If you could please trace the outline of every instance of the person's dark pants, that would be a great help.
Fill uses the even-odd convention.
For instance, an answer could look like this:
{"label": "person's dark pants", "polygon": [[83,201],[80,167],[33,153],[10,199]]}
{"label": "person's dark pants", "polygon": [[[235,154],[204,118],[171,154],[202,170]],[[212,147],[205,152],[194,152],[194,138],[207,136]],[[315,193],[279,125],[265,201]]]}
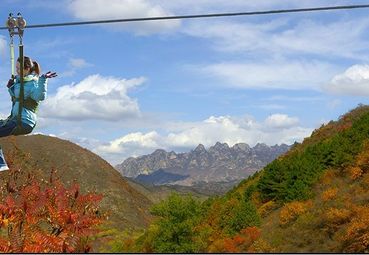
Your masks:
{"label": "person's dark pants", "polygon": [[[14,131],[17,126],[17,121],[15,120],[0,120],[0,137],[4,137],[12,135]],[[0,172],[1,170],[1,169],[6,170],[7,166],[2,150],[1,145],[0,147]],[[24,123],[22,123],[22,127],[25,135],[26,134],[31,133],[33,129],[34,128],[29,125]]]}
{"label": "person's dark pants", "polygon": [[[0,120],[0,137],[5,137],[11,135],[17,126],[17,121],[15,120],[8,120],[10,121],[4,120]],[[22,123],[22,127],[25,132],[23,133],[26,134],[31,133],[33,129],[34,128],[29,125],[24,123]]]}

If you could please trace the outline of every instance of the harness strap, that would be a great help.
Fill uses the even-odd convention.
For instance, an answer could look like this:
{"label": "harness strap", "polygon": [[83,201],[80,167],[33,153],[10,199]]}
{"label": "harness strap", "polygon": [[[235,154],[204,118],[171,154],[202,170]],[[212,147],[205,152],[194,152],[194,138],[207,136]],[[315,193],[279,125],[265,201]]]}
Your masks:
{"label": "harness strap", "polygon": [[22,123],[21,118],[24,101],[24,57],[23,50],[23,46],[20,42],[19,48],[20,68],[20,87],[19,102],[17,124],[18,128],[22,129]]}
{"label": "harness strap", "polygon": [[[14,54],[13,35],[15,34],[19,35],[19,51],[20,73],[20,84],[19,103],[17,119],[17,124],[16,128],[12,132],[14,135],[25,134],[25,131],[22,124],[22,111],[24,104],[24,61],[23,44],[22,42],[23,38],[23,34],[26,23],[22,17],[19,12],[17,20],[10,13],[7,23],[7,25],[11,39],[10,48],[12,76],[13,79],[15,77],[14,64]],[[15,28],[17,28],[18,32],[15,32]],[[15,103],[15,101],[12,102]]]}
{"label": "harness strap", "polygon": [[10,42],[10,51],[11,67],[11,73],[13,79],[15,76],[15,65],[14,61],[15,63],[14,56],[14,50],[13,35],[11,35],[10,38],[11,39]]}
{"label": "harness strap", "polygon": [[[36,113],[39,105],[39,102],[31,98],[27,98],[23,100],[23,108],[25,108],[32,111],[32,112]],[[14,107],[15,102],[19,102],[21,101],[17,98],[13,96],[12,97],[11,99]]]}

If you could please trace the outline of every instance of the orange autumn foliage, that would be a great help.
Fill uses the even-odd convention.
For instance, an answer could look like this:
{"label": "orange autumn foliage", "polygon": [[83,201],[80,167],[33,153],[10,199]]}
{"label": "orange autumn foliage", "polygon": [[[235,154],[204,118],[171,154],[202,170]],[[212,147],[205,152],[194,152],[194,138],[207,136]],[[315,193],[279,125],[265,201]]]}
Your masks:
{"label": "orange autumn foliage", "polygon": [[264,217],[270,213],[272,211],[278,207],[278,205],[275,201],[271,200],[261,205],[258,209],[258,213],[263,217]]}
{"label": "orange autumn foliage", "polygon": [[331,224],[338,225],[342,224],[350,220],[352,213],[350,210],[343,208],[328,208],[325,213],[324,218],[327,224]]}
{"label": "orange autumn foliage", "polygon": [[324,201],[328,201],[333,199],[336,198],[338,191],[338,189],[336,188],[331,188],[329,189],[328,189],[322,193],[322,200]]}
{"label": "orange autumn foliage", "polygon": [[253,250],[252,246],[260,237],[261,233],[259,228],[255,227],[248,227],[242,230],[241,230],[239,234],[231,238],[228,238],[224,239],[224,250],[220,252],[232,253],[249,252],[253,252]]}
{"label": "orange autumn foliage", "polygon": [[363,172],[368,172],[369,170],[369,142],[367,139],[364,143],[362,151],[356,156],[356,162],[357,166],[361,168]]}
{"label": "orange autumn foliage", "polygon": [[344,252],[351,252],[360,253],[369,252],[369,206],[368,205],[364,206],[353,206],[354,215],[351,220],[348,226],[345,234],[342,239],[343,239],[345,245]]}
{"label": "orange autumn foliage", "polygon": [[50,180],[42,184],[33,178],[29,173],[27,178],[21,178],[22,170],[9,170],[9,179],[1,189],[2,193],[0,203],[0,230],[3,234],[0,238],[0,252],[11,253],[78,253],[89,252],[91,248],[88,241],[88,237],[97,232],[93,228],[102,222],[102,217],[98,210],[98,205],[102,198],[101,195],[90,193],[83,195],[80,191],[79,185],[76,183],[67,189],[58,179],[54,178],[53,171],[50,177]]}
{"label": "orange autumn foliage", "polygon": [[333,178],[335,177],[336,173],[333,169],[330,169],[326,170],[324,174],[322,176],[320,182],[324,184],[329,184],[331,183]]}
{"label": "orange autumn foliage", "polygon": [[312,202],[309,200],[310,201],[302,202],[296,201],[285,204],[285,205],[282,209],[279,216],[279,220],[281,225],[285,225],[296,219],[299,216],[305,213],[308,209],[308,208],[312,206]]}
{"label": "orange autumn foliage", "polygon": [[355,180],[359,178],[363,175],[363,171],[360,167],[356,166],[355,167],[351,167],[348,169],[349,177],[353,180]]}

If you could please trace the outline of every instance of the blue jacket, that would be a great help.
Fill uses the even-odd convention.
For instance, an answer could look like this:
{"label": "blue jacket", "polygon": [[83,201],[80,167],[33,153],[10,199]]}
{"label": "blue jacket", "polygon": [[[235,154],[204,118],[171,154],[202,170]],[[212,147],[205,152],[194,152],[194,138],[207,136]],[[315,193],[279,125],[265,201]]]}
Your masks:
{"label": "blue jacket", "polygon": [[[31,98],[36,101],[41,101],[46,98],[47,90],[47,79],[43,76],[38,77],[38,76],[31,74],[24,77],[24,99]],[[22,122],[29,125],[33,127],[36,125],[37,119],[37,115],[33,112],[23,107],[21,117]],[[18,75],[15,82],[8,90],[10,95],[15,98],[19,100],[20,88],[20,79]],[[12,108],[11,115],[11,119],[17,119],[19,106],[19,101],[17,100],[14,104]]]}

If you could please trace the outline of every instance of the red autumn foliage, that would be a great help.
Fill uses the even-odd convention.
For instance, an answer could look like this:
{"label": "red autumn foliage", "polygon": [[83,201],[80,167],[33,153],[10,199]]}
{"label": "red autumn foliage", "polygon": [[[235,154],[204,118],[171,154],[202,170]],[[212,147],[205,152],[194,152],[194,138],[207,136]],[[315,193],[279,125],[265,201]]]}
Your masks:
{"label": "red autumn foliage", "polygon": [[102,222],[103,218],[101,214],[98,210],[98,205],[102,198],[101,195],[90,193],[83,195],[80,191],[79,185],[75,183],[68,188],[63,185],[60,180],[54,177],[54,172],[51,173],[50,180],[41,184],[28,174],[27,178],[20,178],[21,170],[10,170],[9,175],[9,180],[3,185],[0,203],[0,252],[12,253],[82,253],[89,252],[91,248],[88,238],[97,232],[94,227]]}
{"label": "red autumn foliage", "polygon": [[241,230],[239,234],[231,238],[226,238],[224,241],[224,251],[222,252],[232,253],[249,252],[253,252],[252,247],[252,246],[256,240],[258,240],[261,234],[259,228],[255,227],[248,227],[242,230]]}

